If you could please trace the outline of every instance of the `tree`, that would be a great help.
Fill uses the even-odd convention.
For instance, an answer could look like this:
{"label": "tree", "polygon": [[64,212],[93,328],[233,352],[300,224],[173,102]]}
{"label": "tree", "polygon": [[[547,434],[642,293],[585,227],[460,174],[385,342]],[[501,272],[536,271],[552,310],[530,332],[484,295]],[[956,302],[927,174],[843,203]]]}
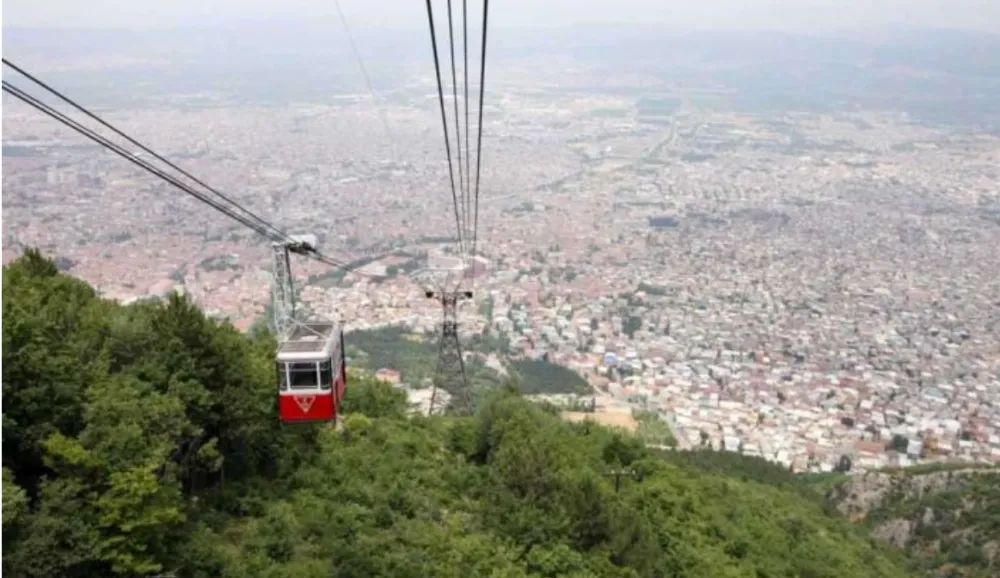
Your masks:
{"label": "tree", "polygon": [[621,434],[615,434],[611,438],[605,445],[602,451],[602,457],[607,464],[613,466],[628,467],[643,454],[642,445],[636,438],[626,437]]}
{"label": "tree", "polygon": [[87,385],[104,371],[105,361],[101,356],[100,337],[106,329],[107,307],[97,301],[94,290],[77,279],[59,274],[57,266],[30,248],[23,256],[3,269],[3,453],[5,462],[18,464],[14,471],[15,479],[30,495],[36,493],[41,479],[48,471],[44,464],[42,442],[55,432],[77,433],[83,428],[82,409]]}
{"label": "tree", "polygon": [[28,502],[26,492],[18,486],[14,480],[12,471],[6,467],[2,467],[2,478],[3,488],[2,525],[5,532],[15,526],[27,509]]}
{"label": "tree", "polygon": [[896,452],[903,453],[907,452],[909,441],[907,437],[900,434],[895,434],[889,444],[889,448]]}
{"label": "tree", "polygon": [[845,473],[849,472],[852,468],[852,459],[847,455],[842,455],[834,469],[835,472]]}
{"label": "tree", "polygon": [[633,315],[629,315],[626,319],[623,325],[623,332],[630,338],[634,338],[634,334],[642,327],[642,321],[640,317]]}

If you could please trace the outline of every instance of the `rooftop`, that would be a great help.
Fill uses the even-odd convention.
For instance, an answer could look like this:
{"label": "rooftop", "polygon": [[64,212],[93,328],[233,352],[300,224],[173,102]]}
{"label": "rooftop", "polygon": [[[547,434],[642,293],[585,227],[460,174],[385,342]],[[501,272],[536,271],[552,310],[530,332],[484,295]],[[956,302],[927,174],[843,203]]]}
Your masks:
{"label": "rooftop", "polygon": [[331,322],[312,322],[308,323],[300,323],[293,326],[289,335],[279,344],[278,359],[290,356],[297,358],[305,354],[313,354],[317,356],[329,356],[332,352],[339,332],[336,324]]}

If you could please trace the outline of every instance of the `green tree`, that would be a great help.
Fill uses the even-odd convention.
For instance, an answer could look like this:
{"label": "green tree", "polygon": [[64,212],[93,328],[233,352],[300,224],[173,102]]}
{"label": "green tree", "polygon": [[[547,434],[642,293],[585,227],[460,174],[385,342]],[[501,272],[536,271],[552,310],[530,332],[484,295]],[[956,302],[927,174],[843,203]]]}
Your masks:
{"label": "green tree", "polygon": [[907,437],[899,434],[895,434],[889,444],[889,449],[901,453],[905,453],[908,447],[909,441]]}
{"label": "green tree", "polygon": [[852,468],[852,461],[849,455],[842,455],[833,471],[844,473],[849,472]]}
{"label": "green tree", "polygon": [[642,320],[639,316],[631,315],[625,319],[623,326],[623,332],[630,338],[634,338],[634,334],[642,327]]}
{"label": "green tree", "polygon": [[24,490],[15,483],[12,471],[5,467],[2,470],[3,501],[2,504],[2,525],[5,532],[16,525],[21,517],[27,509],[27,496]]}

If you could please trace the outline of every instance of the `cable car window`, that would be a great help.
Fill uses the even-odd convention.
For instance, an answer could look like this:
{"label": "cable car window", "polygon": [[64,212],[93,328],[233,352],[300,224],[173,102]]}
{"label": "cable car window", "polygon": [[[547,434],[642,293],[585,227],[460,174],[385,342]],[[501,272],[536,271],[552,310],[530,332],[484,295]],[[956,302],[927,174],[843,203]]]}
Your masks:
{"label": "cable car window", "polygon": [[318,384],[318,376],[317,367],[315,362],[297,362],[293,363],[289,363],[289,373],[290,385],[292,389],[316,388]]}
{"label": "cable car window", "polygon": [[333,363],[328,359],[319,363],[320,377],[320,388],[326,390],[330,389],[332,387],[333,375]]}
{"label": "cable car window", "polygon": [[286,364],[281,362],[277,362],[276,364],[277,382],[279,385],[280,390],[287,390],[289,386],[288,375],[286,368]]}

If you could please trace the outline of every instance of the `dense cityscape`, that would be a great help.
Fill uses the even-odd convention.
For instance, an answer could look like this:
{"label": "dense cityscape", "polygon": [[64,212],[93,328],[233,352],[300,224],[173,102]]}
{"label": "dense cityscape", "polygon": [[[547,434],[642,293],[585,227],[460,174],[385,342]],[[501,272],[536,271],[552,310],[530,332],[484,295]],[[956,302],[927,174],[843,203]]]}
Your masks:
{"label": "dense cityscape", "polygon": [[[189,107],[180,95],[154,106],[107,113],[107,119],[287,231],[318,233],[324,252],[359,266],[347,274],[308,259],[293,262],[303,299],[316,314],[341,320],[348,330],[402,324],[417,333],[434,332],[441,310],[423,291],[444,271],[468,276],[476,297],[462,308],[462,333],[502,335],[512,357],[544,358],[578,371],[593,386],[598,413],[656,410],[671,426],[681,447],[708,446],[763,457],[798,471],[831,471],[846,454],[858,471],[942,458],[1000,462],[1000,169],[1000,137],[987,132],[915,122],[904,113],[873,110],[842,112],[744,112],[714,106],[706,95],[652,90],[625,95],[582,88],[621,80],[568,70],[556,87],[535,81],[546,74],[532,61],[497,65],[485,108],[478,258],[464,261],[454,257],[454,224],[433,77],[416,76],[385,106],[386,124],[368,94],[342,95],[330,103],[259,107],[219,101],[211,107]],[[239,226],[22,105],[4,99],[4,263],[32,245],[58,257],[61,267],[122,302],[181,290],[212,313],[245,330],[266,313],[270,275],[268,245]]]}

